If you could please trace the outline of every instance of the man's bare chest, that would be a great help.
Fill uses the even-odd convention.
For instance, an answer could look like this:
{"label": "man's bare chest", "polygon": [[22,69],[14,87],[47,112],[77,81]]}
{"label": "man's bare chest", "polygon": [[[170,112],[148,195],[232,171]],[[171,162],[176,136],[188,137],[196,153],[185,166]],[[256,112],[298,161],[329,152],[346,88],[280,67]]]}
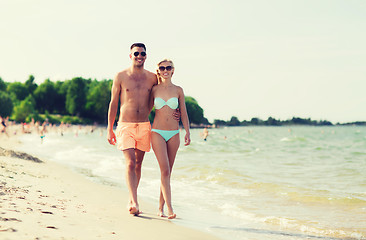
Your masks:
{"label": "man's bare chest", "polygon": [[122,85],[122,91],[128,94],[148,94],[150,93],[152,88],[152,84],[148,84],[147,82],[142,82],[142,81],[140,82],[126,82],[126,83]]}

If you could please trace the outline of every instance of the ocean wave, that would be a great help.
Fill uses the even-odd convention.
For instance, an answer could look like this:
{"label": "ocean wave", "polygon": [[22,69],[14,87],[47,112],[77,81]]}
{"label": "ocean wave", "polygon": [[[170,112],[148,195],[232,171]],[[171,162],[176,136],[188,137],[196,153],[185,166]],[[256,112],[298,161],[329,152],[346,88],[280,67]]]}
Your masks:
{"label": "ocean wave", "polygon": [[292,233],[286,232],[290,236],[301,236],[298,234],[294,233],[295,231],[302,233],[303,237],[310,238],[320,239],[324,239],[341,240],[341,239],[356,240],[364,239],[366,236],[366,232],[362,232],[362,231],[344,228],[337,228],[326,226],[322,226],[322,223],[316,221],[310,220],[301,220],[292,218],[269,216],[261,219],[264,223],[279,227],[281,230],[285,230],[292,231]]}

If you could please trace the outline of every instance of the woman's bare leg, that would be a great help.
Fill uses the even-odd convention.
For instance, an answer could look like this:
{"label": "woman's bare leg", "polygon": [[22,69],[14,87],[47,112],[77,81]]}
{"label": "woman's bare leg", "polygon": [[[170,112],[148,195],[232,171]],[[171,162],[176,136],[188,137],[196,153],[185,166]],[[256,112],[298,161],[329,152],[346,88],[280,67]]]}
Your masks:
{"label": "woman's bare leg", "polygon": [[[163,139],[161,135],[154,132],[152,134],[152,146],[155,154],[158,161],[161,173],[161,190],[159,204],[159,214],[163,215],[164,201],[167,205],[168,211],[168,218],[174,218],[175,216],[172,206],[171,201],[171,193],[170,180],[172,165],[174,163],[175,157],[176,152],[179,146],[179,136],[178,134],[174,136],[167,142]],[[173,156],[173,159],[169,159],[169,156]]]}
{"label": "woman's bare leg", "polygon": [[[175,161],[176,155],[179,148],[180,143],[180,139],[179,134],[175,134],[167,143],[167,150],[169,162],[170,172],[169,180],[170,180],[174,163]],[[168,218],[171,219],[175,218],[177,216],[174,213],[172,206],[171,206],[170,210],[168,205],[167,204],[168,210]]]}

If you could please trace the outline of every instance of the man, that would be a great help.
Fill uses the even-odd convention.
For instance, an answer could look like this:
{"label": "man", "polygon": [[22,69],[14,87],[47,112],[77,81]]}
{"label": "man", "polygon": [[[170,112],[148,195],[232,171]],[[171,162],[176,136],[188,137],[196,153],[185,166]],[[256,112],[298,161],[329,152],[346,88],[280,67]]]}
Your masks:
{"label": "man", "polygon": [[[118,142],[117,148],[123,152],[126,162],[126,179],[130,200],[128,208],[130,214],[139,215],[139,207],[137,199],[137,189],[141,175],[141,166],[145,152],[150,150],[151,126],[148,117],[152,109],[153,103],[150,99],[150,94],[152,89],[158,82],[155,74],[144,69],[144,63],[146,59],[146,48],[144,44],[140,43],[136,43],[131,46],[130,58],[133,64],[130,67],[118,73],[113,82],[111,93],[111,99],[109,107],[108,116],[107,138],[109,143],[114,145]],[[113,131],[113,127],[117,111],[119,99],[121,103],[119,119],[118,125],[116,130],[117,138]],[[179,115],[174,117],[179,119]]]}

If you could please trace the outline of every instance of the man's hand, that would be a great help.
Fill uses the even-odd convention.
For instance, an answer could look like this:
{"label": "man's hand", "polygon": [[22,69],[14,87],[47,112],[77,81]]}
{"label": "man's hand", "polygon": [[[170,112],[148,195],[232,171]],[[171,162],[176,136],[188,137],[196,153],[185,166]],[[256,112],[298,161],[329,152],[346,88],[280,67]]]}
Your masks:
{"label": "man's hand", "polygon": [[181,117],[181,113],[179,108],[177,108],[173,113],[173,118],[177,121],[179,122]]}
{"label": "man's hand", "polygon": [[113,131],[108,131],[107,135],[107,139],[108,141],[111,145],[115,145],[117,141],[116,142],[116,137]]}

